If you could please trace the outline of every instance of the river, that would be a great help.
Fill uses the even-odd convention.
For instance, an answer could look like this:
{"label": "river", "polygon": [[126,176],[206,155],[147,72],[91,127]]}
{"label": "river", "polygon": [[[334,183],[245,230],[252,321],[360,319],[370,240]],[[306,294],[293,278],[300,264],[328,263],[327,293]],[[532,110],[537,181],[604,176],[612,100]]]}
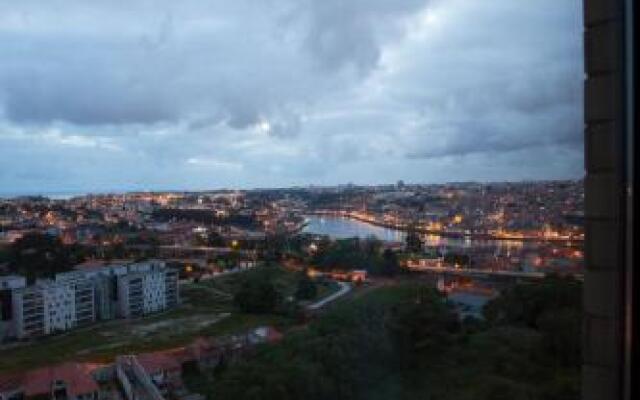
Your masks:
{"label": "river", "polygon": [[[378,226],[352,219],[342,217],[330,216],[319,216],[309,215],[305,217],[307,224],[301,232],[305,233],[321,235],[327,235],[335,239],[340,239],[356,237],[365,238],[373,236],[382,241],[395,242],[405,241],[406,233],[399,230]],[[496,240],[482,240],[466,238],[447,238],[436,235],[423,235],[422,238],[427,246],[446,246],[468,248],[482,246],[489,246],[510,249],[527,247],[532,245],[518,241]]]}
{"label": "river", "polygon": [[307,224],[301,232],[306,233],[322,235],[327,235],[335,239],[342,239],[355,237],[364,238],[373,236],[380,240],[387,241],[404,241],[406,235],[404,232],[374,225],[360,221],[340,217],[322,216],[307,216],[306,219]]}

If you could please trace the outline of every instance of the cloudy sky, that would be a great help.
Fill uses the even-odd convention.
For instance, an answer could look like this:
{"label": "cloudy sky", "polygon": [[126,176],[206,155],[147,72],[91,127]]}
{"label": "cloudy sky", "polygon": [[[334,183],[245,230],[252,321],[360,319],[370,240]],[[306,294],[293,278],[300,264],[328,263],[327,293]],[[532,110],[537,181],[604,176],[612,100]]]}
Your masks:
{"label": "cloudy sky", "polygon": [[7,0],[0,2],[0,193],[260,187],[347,183],[482,181],[583,177],[581,0],[321,0],[187,0],[139,1]]}

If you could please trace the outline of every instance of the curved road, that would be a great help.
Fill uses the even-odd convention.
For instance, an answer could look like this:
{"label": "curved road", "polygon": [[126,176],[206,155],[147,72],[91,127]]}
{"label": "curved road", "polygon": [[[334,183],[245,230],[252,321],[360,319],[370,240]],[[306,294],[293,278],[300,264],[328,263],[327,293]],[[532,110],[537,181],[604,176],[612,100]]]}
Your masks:
{"label": "curved road", "polygon": [[351,286],[349,283],[337,281],[338,285],[340,285],[340,289],[336,292],[318,301],[307,306],[308,310],[316,310],[321,308],[327,304],[342,296],[346,294],[351,290]]}

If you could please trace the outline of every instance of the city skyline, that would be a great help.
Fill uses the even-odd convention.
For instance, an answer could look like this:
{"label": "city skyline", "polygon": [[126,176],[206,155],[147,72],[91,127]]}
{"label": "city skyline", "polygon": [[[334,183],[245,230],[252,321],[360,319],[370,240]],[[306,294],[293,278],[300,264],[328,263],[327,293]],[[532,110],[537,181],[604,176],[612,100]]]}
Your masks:
{"label": "city skyline", "polygon": [[157,194],[168,193],[210,193],[235,191],[242,192],[263,191],[325,189],[343,189],[351,187],[358,188],[382,188],[397,187],[401,184],[406,188],[469,185],[489,186],[494,185],[510,185],[571,182],[584,181],[584,177],[572,179],[535,179],[488,181],[454,181],[432,182],[407,182],[400,180],[393,182],[380,182],[365,184],[350,182],[322,185],[311,184],[286,186],[252,187],[234,186],[210,188],[165,188],[125,190],[118,189],[93,191],[89,190],[83,191],[30,191],[20,192],[0,191],[0,199],[9,200],[24,197],[36,197],[40,196],[54,200],[67,200],[74,197],[97,196],[130,195],[144,193],[153,193]]}
{"label": "city skyline", "polygon": [[337,185],[341,183],[426,182],[579,179],[583,177],[582,104],[582,28],[580,3],[545,1],[523,5],[501,0],[489,7],[462,1],[379,2],[278,2],[225,4],[193,1],[179,4],[135,2],[125,9],[114,2],[85,5],[64,1],[0,5],[0,49],[10,61],[0,67],[0,192],[18,194],[65,192],[114,192]]}

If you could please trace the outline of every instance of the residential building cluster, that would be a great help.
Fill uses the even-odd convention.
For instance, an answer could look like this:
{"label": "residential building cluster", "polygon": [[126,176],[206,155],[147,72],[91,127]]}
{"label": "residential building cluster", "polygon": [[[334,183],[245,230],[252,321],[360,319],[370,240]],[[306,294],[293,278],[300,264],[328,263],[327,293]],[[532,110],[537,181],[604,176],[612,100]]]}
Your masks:
{"label": "residential building cluster", "polygon": [[[430,185],[398,183],[393,185],[359,186],[350,184],[330,187],[307,187],[238,191],[139,193],[88,195],[56,200],[40,197],[24,197],[0,200],[0,272],[3,268],[2,250],[30,232],[38,232],[57,237],[65,244],[82,245],[94,257],[128,258],[159,257],[156,246],[201,247],[253,250],[262,247],[268,236],[280,233],[294,233],[303,228],[306,215],[323,212],[335,214],[401,230],[415,228],[426,233],[505,239],[565,240],[580,241],[585,237],[582,222],[584,202],[583,180],[571,181],[508,182],[498,183],[462,183]],[[222,263],[208,260],[210,265]]]}
{"label": "residential building cluster", "polygon": [[151,260],[142,262],[95,265],[87,264],[78,266],[75,270],[56,274],[52,279],[37,279],[34,284],[28,285],[25,278],[20,276],[0,276],[0,303],[1,309],[0,340],[6,340],[10,338],[24,339],[61,332],[93,323],[98,320],[107,320],[115,318],[134,318],[174,307],[179,303],[179,290],[178,271],[167,267],[164,261]]}
{"label": "residential building cluster", "polygon": [[204,371],[213,369],[222,363],[233,363],[251,354],[256,345],[274,343],[282,339],[283,335],[272,326],[260,326],[242,333],[216,338],[198,338],[188,345],[166,350],[147,353],[121,355],[116,357],[114,362],[104,364],[71,362],[39,368],[23,372],[0,375],[0,400],[22,400],[26,399],[57,400],[161,400],[167,399],[184,400],[203,400],[205,396],[190,392],[184,384],[184,375],[190,370]]}
{"label": "residential building cluster", "polygon": [[379,186],[326,188],[302,192],[297,195],[306,200],[308,211],[334,213],[376,224],[401,229],[412,227],[427,232],[467,235],[483,235],[501,238],[569,239],[580,240],[584,237],[582,224],[584,201],[583,180],[573,181],[555,181],[487,183],[464,183],[433,185],[408,185],[404,184]]}

